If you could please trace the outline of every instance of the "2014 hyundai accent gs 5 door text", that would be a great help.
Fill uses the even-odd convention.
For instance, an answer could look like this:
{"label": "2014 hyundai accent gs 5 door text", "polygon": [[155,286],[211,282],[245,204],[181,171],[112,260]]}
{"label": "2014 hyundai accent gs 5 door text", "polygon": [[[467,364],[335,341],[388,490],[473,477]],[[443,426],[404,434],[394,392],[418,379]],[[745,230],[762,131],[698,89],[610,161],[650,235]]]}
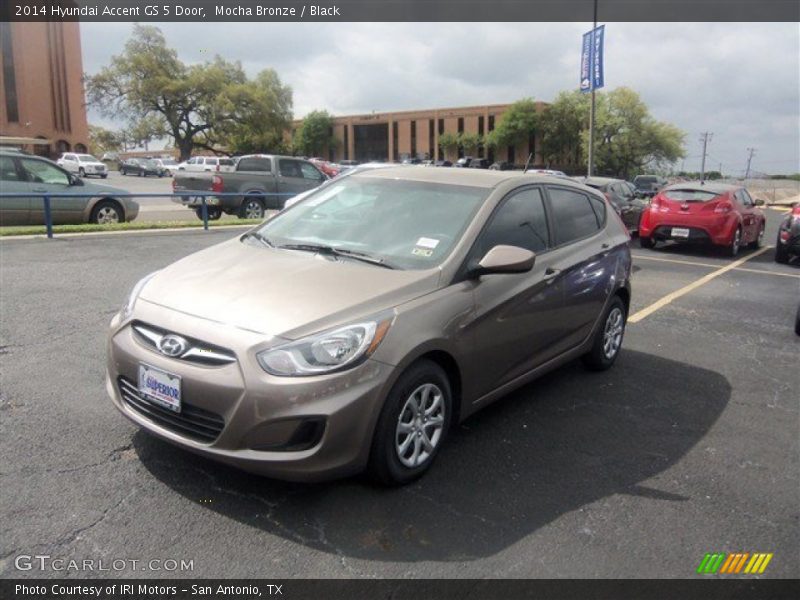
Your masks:
{"label": "2014 hyundai accent gs 5 door text", "polygon": [[606,369],[614,363],[622,342],[631,293],[629,236],[602,194],[569,180],[501,171],[389,168],[358,173],[322,188],[245,235],[193,254],[139,281],[113,321],[108,340],[107,389],[114,404],[126,417],[155,435],[204,456],[254,472],[285,479],[314,480],[343,476],[365,470],[389,485],[409,482],[431,467],[453,424],[539,375],[579,356],[592,369]]}

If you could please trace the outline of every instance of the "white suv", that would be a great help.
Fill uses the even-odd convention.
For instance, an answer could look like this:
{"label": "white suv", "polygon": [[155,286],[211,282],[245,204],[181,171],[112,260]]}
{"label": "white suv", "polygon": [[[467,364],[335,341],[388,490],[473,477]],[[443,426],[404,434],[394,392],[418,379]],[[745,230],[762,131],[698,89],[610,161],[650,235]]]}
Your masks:
{"label": "white suv", "polygon": [[77,174],[82,177],[93,175],[106,178],[108,174],[106,165],[93,156],[88,154],[68,153],[63,153],[56,163],[66,170]]}
{"label": "white suv", "polygon": [[176,169],[180,171],[199,172],[231,172],[235,170],[235,161],[230,158],[225,158],[205,156],[194,157],[184,162],[177,165]]}

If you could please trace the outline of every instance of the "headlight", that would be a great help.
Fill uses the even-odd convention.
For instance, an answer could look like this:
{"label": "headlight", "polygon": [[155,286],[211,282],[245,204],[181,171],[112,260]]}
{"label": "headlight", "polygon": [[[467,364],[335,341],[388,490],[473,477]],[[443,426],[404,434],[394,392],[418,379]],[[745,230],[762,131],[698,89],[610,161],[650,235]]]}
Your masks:
{"label": "headlight", "polygon": [[283,376],[308,376],[332,372],[355,366],[372,354],[384,338],[392,323],[392,318],[365,322],[344,327],[308,337],[258,353],[257,358],[263,369],[272,375]]}
{"label": "headlight", "polygon": [[120,312],[121,318],[124,320],[130,316],[133,310],[136,301],[142,289],[151,278],[159,272],[157,271],[147,275],[137,282],[134,286]]}

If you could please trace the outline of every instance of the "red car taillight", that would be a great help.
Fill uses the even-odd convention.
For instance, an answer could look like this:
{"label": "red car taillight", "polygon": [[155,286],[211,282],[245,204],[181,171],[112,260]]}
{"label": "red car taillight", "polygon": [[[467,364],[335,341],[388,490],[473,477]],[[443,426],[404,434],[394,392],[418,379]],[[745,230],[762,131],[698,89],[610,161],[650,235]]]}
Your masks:
{"label": "red car taillight", "polygon": [[718,214],[727,214],[729,213],[734,209],[730,202],[721,202],[714,207],[714,212]]}
{"label": "red car taillight", "polygon": [[669,212],[669,207],[665,204],[663,200],[660,196],[656,195],[652,200],[650,206],[651,211],[656,212]]}
{"label": "red car taillight", "polygon": [[219,175],[214,175],[212,179],[211,191],[217,193],[223,193],[223,180]]}

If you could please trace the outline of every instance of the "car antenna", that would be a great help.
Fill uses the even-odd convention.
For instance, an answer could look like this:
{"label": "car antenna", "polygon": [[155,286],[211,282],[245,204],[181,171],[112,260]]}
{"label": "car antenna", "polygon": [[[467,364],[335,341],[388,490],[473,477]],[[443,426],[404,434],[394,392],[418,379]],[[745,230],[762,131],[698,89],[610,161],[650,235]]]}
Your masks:
{"label": "car antenna", "polygon": [[522,172],[526,173],[528,169],[532,159],[533,155],[533,153],[530,153],[526,162],[524,171]]}

